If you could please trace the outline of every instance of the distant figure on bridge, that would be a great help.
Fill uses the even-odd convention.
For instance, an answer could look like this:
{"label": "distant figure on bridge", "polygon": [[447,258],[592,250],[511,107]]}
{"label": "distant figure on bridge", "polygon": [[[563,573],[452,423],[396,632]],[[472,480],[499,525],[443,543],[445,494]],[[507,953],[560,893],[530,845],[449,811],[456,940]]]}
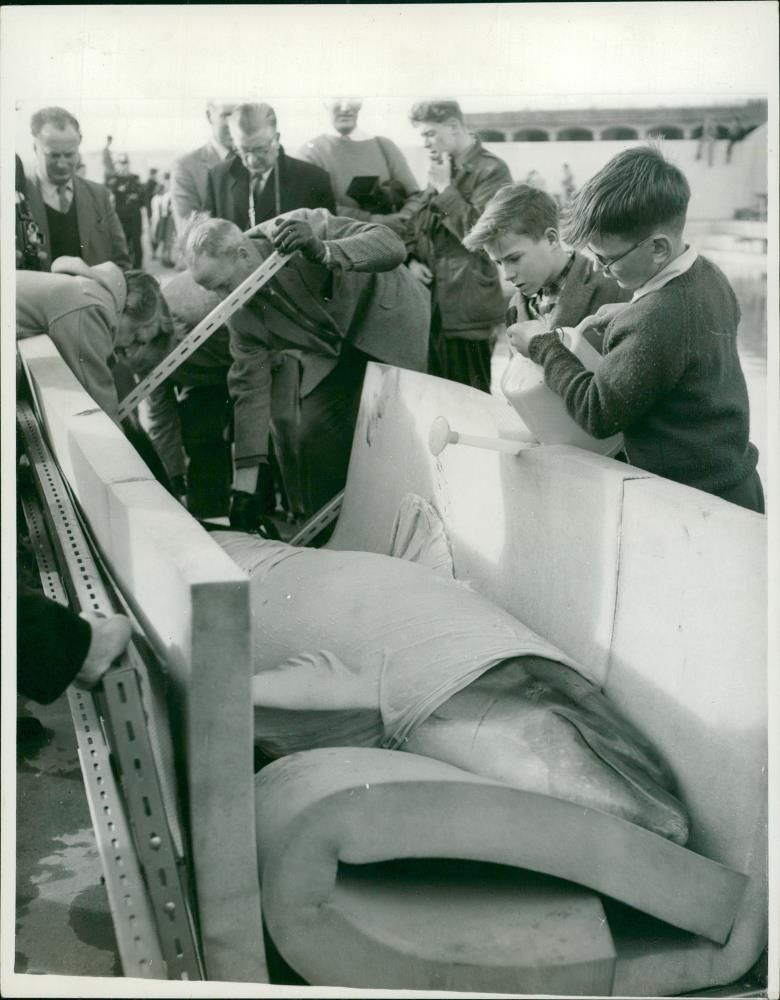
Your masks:
{"label": "distant figure on bridge", "polygon": [[690,191],[685,175],[652,147],[638,147],[619,154],[586,183],[576,198],[562,238],[572,247],[586,247],[604,274],[610,274],[622,288],[633,292],[630,304],[602,306],[603,360],[595,373],[587,370],[556,334],[538,320],[517,324],[507,332],[514,346],[544,368],[545,383],[563,398],[570,416],[590,435],[601,440],[622,431],[630,464],[762,513],[765,500],[756,467],[759,452],[749,440],[749,400],[736,346],[740,310],[735,294],[721,270],[684,242],[683,234]]}

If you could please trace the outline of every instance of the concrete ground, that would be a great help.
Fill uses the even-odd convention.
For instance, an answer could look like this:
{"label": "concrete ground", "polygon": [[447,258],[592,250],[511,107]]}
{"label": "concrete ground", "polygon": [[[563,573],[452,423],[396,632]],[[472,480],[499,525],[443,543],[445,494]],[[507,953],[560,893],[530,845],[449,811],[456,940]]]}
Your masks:
{"label": "concrete ground", "polygon": [[38,718],[48,730],[49,741],[41,748],[17,747],[16,834],[17,840],[15,972],[22,973],[87,976],[121,976],[122,972],[79,764],[74,729],[66,694],[47,707],[20,701],[20,711]]}

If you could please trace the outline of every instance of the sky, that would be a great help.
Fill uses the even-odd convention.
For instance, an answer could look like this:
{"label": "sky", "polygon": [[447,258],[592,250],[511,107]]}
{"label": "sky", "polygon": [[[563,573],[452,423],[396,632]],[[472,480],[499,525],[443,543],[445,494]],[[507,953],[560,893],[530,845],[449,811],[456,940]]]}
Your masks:
{"label": "sky", "polygon": [[2,77],[6,128],[15,132],[18,152],[29,154],[28,116],[37,108],[53,102],[65,106],[81,119],[85,153],[100,148],[107,133],[113,134],[115,149],[191,148],[204,140],[203,108],[209,96],[270,100],[279,115],[283,138],[294,146],[326,128],[323,97],[348,94],[365,97],[361,127],[389,135],[403,146],[416,142],[407,115],[412,101],[425,96],[457,96],[466,111],[558,107],[583,107],[727,102],[765,96],[776,77],[776,4],[759,0],[743,3],[569,3],[393,5],[207,5],[4,7],[2,13]]}

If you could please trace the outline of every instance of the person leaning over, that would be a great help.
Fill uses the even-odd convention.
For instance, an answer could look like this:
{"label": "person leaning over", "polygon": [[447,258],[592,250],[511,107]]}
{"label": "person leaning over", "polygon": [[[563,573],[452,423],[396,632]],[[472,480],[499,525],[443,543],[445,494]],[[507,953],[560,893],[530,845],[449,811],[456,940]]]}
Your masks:
{"label": "person leaning over", "polygon": [[271,431],[287,497],[296,516],[309,517],[344,487],[366,363],[371,360],[424,371],[430,315],[426,292],[403,265],[405,246],[388,227],[335,217],[323,209],[298,209],[243,234],[235,224],[219,219],[196,220],[185,235],[183,252],[192,276],[199,285],[225,298],[276,249],[293,256],[276,276],[228,320],[232,361],[228,382],[235,409],[234,484],[230,514],[231,527],[251,531],[264,525],[256,496],[258,477],[268,477],[268,438]]}
{"label": "person leaning over", "polygon": [[[614,279],[595,270],[590,259],[561,245],[558,205],[545,191],[523,184],[512,184],[501,188],[488,204],[478,221],[463,241],[464,247],[471,251],[484,250],[502,270],[505,277],[516,289],[507,313],[507,325],[531,319],[541,320],[549,331],[558,327],[572,327],[607,303],[626,302],[632,293],[621,288]],[[595,331],[585,336],[597,350],[601,349],[601,335]]]}
{"label": "person leaning over", "polygon": [[505,308],[503,292],[496,267],[483,252],[470,253],[461,242],[499,188],[512,181],[506,163],[483,148],[479,140],[467,130],[460,106],[452,100],[418,102],[411,111],[411,122],[419,128],[430,157],[429,183],[409,221],[406,236],[410,271],[432,291],[432,317],[428,372],[490,392],[491,358],[494,328],[503,321]]}
{"label": "person leaning over", "polygon": [[722,271],[684,242],[683,233],[690,190],[684,174],[653,147],[637,147],[617,155],[584,185],[576,197],[562,237],[572,246],[586,247],[604,273],[612,275],[621,287],[634,293],[624,307],[605,306],[604,358],[596,372],[590,372],[538,319],[519,323],[507,331],[514,346],[544,368],[545,382],[562,397],[573,419],[596,439],[622,432],[630,464],[763,513],[763,491],[756,468],[758,451],[749,440],[749,401],[736,345],[740,311],[734,292]]}

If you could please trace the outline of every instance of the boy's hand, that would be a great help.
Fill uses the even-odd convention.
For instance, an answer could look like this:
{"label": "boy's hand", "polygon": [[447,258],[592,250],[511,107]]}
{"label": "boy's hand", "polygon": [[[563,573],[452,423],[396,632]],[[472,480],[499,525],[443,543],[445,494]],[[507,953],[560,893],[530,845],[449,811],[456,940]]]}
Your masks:
{"label": "boy's hand", "polygon": [[441,193],[450,185],[452,177],[452,167],[451,160],[449,155],[443,155],[440,160],[432,158],[429,169],[428,178],[431,185],[435,188],[437,192]]}
{"label": "boy's hand", "polygon": [[433,278],[433,274],[429,267],[423,263],[415,259],[411,259],[408,263],[408,268],[411,274],[426,287],[431,285]]}
{"label": "boy's hand", "polygon": [[626,302],[621,303],[610,303],[602,305],[594,315],[586,317],[580,322],[576,328],[577,333],[581,336],[587,331],[602,332],[613,319],[630,304]]}
{"label": "boy's hand", "polygon": [[507,328],[507,336],[512,347],[518,352],[524,356],[528,357],[528,347],[531,339],[536,336],[548,333],[549,332],[543,322],[539,320],[530,320],[516,323]]}

